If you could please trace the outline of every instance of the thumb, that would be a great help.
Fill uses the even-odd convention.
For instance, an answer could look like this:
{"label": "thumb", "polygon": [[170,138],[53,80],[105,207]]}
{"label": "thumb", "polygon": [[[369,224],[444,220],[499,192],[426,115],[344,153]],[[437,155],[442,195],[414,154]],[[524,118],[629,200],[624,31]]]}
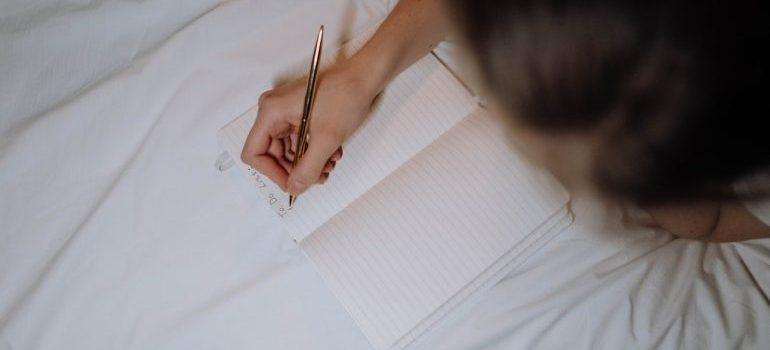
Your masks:
{"label": "thumb", "polygon": [[331,156],[336,152],[340,145],[334,138],[321,134],[315,134],[312,138],[312,143],[309,143],[307,151],[299,161],[296,167],[292,169],[289,175],[287,187],[287,192],[296,195],[300,194],[306,190],[309,186],[317,182],[323,170]]}

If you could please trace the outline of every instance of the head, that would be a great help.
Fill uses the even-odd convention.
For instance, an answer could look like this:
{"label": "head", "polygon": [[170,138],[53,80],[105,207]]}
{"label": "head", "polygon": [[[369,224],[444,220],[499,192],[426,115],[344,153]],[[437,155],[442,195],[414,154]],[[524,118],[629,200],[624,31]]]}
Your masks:
{"label": "head", "polygon": [[770,134],[764,125],[770,116],[769,61],[764,47],[770,40],[767,10],[760,7],[761,1],[718,2],[712,1],[642,1],[620,0],[570,1],[536,0],[526,1],[446,0],[450,18],[461,36],[494,110],[507,116],[511,122],[513,138],[534,161],[548,168],[570,188],[589,188],[608,198],[644,204],[732,196],[731,185],[737,178],[767,169],[770,164]]}

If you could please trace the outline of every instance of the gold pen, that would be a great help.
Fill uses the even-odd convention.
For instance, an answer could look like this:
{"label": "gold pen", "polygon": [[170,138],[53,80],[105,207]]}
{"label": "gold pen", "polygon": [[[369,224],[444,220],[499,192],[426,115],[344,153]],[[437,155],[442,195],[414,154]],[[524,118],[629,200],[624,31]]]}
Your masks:
{"label": "gold pen", "polygon": [[[310,114],[314,99],[316,84],[316,79],[320,62],[322,44],[323,38],[324,26],[322,25],[319,30],[315,46],[308,79],[303,111],[302,117],[299,129],[298,137],[296,141],[296,148],[295,156],[293,160],[293,168],[296,168],[300,159],[304,154],[307,148],[309,135],[308,130],[308,123],[310,118]],[[292,206],[295,201],[297,196],[289,194],[289,206]]]}

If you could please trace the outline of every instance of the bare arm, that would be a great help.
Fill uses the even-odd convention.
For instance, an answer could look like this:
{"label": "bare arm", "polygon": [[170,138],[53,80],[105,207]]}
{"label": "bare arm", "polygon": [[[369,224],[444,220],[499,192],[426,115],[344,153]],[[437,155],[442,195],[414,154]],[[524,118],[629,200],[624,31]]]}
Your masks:
{"label": "bare arm", "polygon": [[260,98],[258,117],[248,136],[241,155],[242,160],[268,177],[290,194],[301,194],[312,184],[324,181],[342,155],[341,145],[358,127],[367,115],[375,98],[395,76],[426,54],[444,37],[444,27],[439,0],[401,0],[368,42],[351,58],[327,69],[319,75],[316,100],[313,110],[313,120],[310,124],[311,141],[305,154],[296,167],[292,167],[293,149],[292,135],[296,134],[301,116],[305,88],[303,79],[264,92]]}
{"label": "bare arm", "polygon": [[384,89],[385,85],[402,71],[431,51],[446,35],[446,24],[441,15],[442,11],[439,0],[401,0],[367,43],[352,59],[352,64],[363,70],[362,74],[370,75],[370,82],[374,83],[373,89],[378,92]]}
{"label": "bare arm", "polygon": [[770,237],[770,228],[758,219],[740,203],[732,203],[712,201],[701,201],[703,202],[671,204],[645,208],[659,226],[675,235],[685,238],[717,242],[730,242]]}

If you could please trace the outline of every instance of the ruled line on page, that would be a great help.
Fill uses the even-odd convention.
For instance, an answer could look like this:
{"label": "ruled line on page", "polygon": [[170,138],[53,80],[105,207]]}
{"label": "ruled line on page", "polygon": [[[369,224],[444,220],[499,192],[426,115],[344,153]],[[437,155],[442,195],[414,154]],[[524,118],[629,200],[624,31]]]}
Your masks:
{"label": "ruled line on page", "polygon": [[567,199],[566,192],[511,151],[503,125],[497,120],[480,111],[465,119],[318,229],[300,245],[309,257],[313,261],[329,287],[338,297],[356,322],[377,348],[388,348],[419,325],[530,234],[564,205]]}
{"label": "ruled line on page", "polygon": [[[393,80],[379,98],[370,114],[362,125],[343,146],[344,154],[325,184],[321,186],[313,186],[301,196],[293,208],[288,207],[286,195],[279,187],[241,162],[238,162],[254,183],[259,184],[264,189],[263,195],[276,212],[284,218],[288,232],[296,241],[300,241],[408,160],[477,108],[475,100],[456,78],[432,55],[427,55]],[[232,157],[239,159],[241,149],[257,115],[257,106],[230,123],[220,133]],[[324,118],[317,115],[312,118]]]}

